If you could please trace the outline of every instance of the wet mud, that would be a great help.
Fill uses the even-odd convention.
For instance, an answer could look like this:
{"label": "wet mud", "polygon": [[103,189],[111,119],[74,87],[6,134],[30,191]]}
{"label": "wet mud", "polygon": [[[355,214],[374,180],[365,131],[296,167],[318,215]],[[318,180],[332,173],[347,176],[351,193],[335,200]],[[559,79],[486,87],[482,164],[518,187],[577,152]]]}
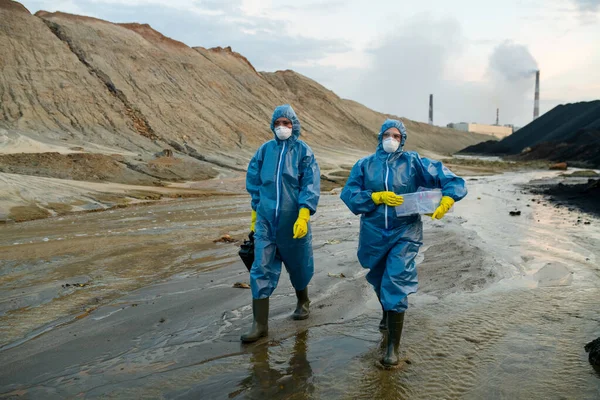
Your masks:
{"label": "wet mud", "polygon": [[543,195],[556,206],[574,209],[600,217],[600,179],[572,176],[561,176],[548,180],[539,180],[531,184],[526,186],[531,192]]}
{"label": "wet mud", "polygon": [[[411,297],[401,344],[402,368],[386,371],[379,366],[383,336],[379,331],[380,307],[356,258],[359,222],[334,195],[323,195],[319,211],[312,219],[316,273],[309,287],[311,317],[304,321],[291,320],[296,298],[285,272],[271,300],[269,337],[245,346],[238,339],[251,325],[250,290],[234,287],[235,282],[248,282],[248,272],[236,253],[247,234],[249,203],[246,195],[219,199],[184,199],[158,205],[63,217],[4,226],[0,232],[0,250],[4,256],[0,269],[0,398],[41,398],[288,399],[355,398],[359,399],[500,398],[571,398],[592,399],[600,397],[600,376],[589,363],[584,346],[600,335],[598,296],[600,285],[600,222],[596,216],[555,206],[542,195],[528,193],[522,186],[533,180],[557,177],[556,172],[526,172],[468,179],[470,195],[441,221],[424,220],[424,244],[418,259],[420,291]],[[212,242],[227,234],[239,242]],[[588,225],[574,223],[578,218],[592,222]],[[518,217],[508,214],[520,209]]]}

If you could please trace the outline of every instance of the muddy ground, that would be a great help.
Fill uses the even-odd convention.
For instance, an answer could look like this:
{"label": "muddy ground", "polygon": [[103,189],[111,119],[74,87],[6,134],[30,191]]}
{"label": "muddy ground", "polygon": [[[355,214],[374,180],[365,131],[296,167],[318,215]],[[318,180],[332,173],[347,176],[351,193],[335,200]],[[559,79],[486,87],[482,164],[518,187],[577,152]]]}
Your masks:
{"label": "muddy ground", "polygon": [[210,179],[215,177],[218,173],[208,164],[180,155],[176,157],[152,157],[145,160],[140,157],[127,157],[117,154],[110,155],[87,153],[79,153],[61,154],[57,152],[47,152],[45,153],[30,153],[0,154],[0,172],[26,175],[95,182],[111,182],[135,185],[153,185],[162,186],[169,182]]}
{"label": "muddy ground", "polygon": [[[224,194],[245,194],[245,172],[212,166],[178,155],[171,157],[158,157],[142,160],[135,157],[113,154],[70,153],[66,154],[44,152],[40,153],[21,153],[0,155],[0,223],[22,222],[75,213],[93,212],[144,203],[149,203],[166,198],[203,197]],[[445,164],[461,176],[490,175],[508,171],[531,170],[537,168],[547,168],[547,162],[504,162],[498,159],[482,160],[465,156],[461,158],[444,160]],[[360,155],[351,154],[338,155],[321,161],[321,191],[329,192],[344,186],[353,164],[346,161]],[[441,157],[435,154],[426,154],[436,159]]]}
{"label": "muddy ground", "polygon": [[[379,305],[356,258],[358,222],[335,195],[323,195],[318,213],[312,218],[316,273],[310,285],[312,316],[304,322],[289,319],[296,300],[285,271],[271,302],[269,338],[244,347],[238,338],[251,324],[250,291],[233,287],[236,282],[248,282],[248,272],[236,255],[239,243],[212,243],[225,233],[241,241],[248,231],[249,200],[246,196],[200,199],[174,199],[148,206],[137,206],[100,213],[69,215],[1,227],[0,248],[4,258],[0,266],[0,397],[5,398],[290,398],[352,398],[385,399],[414,398],[599,398],[600,376],[589,366],[583,345],[600,335],[600,315],[597,308],[600,285],[600,218],[576,209],[557,207],[544,195],[530,194],[524,185],[558,178],[558,172],[543,171],[468,178],[469,196],[441,221],[425,220],[425,242],[418,260],[420,291],[411,297],[402,342],[402,354],[409,362],[401,369],[387,372],[377,367],[382,337],[377,328],[380,316]],[[509,211],[521,211],[520,216],[509,217]]]}
{"label": "muddy ground", "polygon": [[600,178],[588,178],[584,174],[580,175],[575,174],[562,176],[552,180],[540,181],[536,182],[530,187],[533,193],[545,195],[549,200],[558,206],[566,207],[572,210],[577,209],[600,217]]}
{"label": "muddy ground", "polygon": [[[145,161],[137,158],[114,155],[79,153],[63,154],[47,153],[24,153],[0,155],[0,223],[23,222],[74,213],[91,212],[128,206],[133,204],[148,203],[165,198],[184,198],[245,193],[245,172],[211,166],[182,156],[151,158]],[[352,165],[338,162],[330,165],[324,163],[321,178],[321,190],[327,192],[344,185]]]}

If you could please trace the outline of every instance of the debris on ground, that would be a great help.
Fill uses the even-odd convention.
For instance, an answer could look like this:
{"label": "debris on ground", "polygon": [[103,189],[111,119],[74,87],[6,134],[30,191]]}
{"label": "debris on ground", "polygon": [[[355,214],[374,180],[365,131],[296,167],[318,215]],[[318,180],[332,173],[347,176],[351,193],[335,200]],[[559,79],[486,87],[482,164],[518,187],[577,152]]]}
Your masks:
{"label": "debris on ground", "polygon": [[584,350],[589,353],[589,357],[588,359],[590,363],[591,364],[595,366],[600,366],[600,337],[585,345]]}
{"label": "debris on ground", "polygon": [[244,282],[235,282],[232,287],[235,288],[250,289],[250,285]]}
{"label": "debris on ground", "polygon": [[341,243],[341,241],[333,239],[331,240],[327,240],[325,243],[325,245],[333,245]]}
{"label": "debris on ground", "polygon": [[342,273],[337,274],[329,273],[328,274],[329,277],[342,278],[346,278],[346,276]]}
{"label": "debris on ground", "polygon": [[568,166],[567,163],[563,162],[559,163],[557,163],[550,166],[549,169],[552,170],[567,170]]}
{"label": "debris on ground", "polygon": [[519,216],[521,215],[521,211],[510,211],[509,214],[511,216]]}
{"label": "debris on ground", "polygon": [[89,285],[89,283],[76,283],[70,284],[69,283],[61,285],[63,288],[76,287],[84,287]]}
{"label": "debris on ground", "polygon": [[229,234],[225,234],[218,239],[213,240],[213,243],[233,243],[239,241],[236,239],[232,238]]}

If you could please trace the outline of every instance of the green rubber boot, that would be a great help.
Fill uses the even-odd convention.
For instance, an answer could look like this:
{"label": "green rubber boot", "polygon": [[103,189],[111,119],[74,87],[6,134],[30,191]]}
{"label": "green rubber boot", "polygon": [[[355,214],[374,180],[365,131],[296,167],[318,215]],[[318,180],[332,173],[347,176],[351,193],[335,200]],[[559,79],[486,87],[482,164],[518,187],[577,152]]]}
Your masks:
{"label": "green rubber boot", "polygon": [[308,289],[306,288],[302,290],[296,290],[297,302],[297,306],[292,316],[293,320],[303,320],[309,318],[309,309],[310,301],[308,297]]}
{"label": "green rubber boot", "polygon": [[269,297],[262,299],[253,299],[252,305],[253,309],[253,322],[251,330],[246,334],[241,336],[241,341],[245,343],[255,342],[259,339],[268,335],[268,325],[269,303]]}
{"label": "green rubber boot", "polygon": [[386,352],[381,362],[384,367],[393,367],[399,364],[399,346],[402,333],[404,317],[404,312],[398,313],[400,312],[387,311],[387,323],[388,331],[386,348]]}

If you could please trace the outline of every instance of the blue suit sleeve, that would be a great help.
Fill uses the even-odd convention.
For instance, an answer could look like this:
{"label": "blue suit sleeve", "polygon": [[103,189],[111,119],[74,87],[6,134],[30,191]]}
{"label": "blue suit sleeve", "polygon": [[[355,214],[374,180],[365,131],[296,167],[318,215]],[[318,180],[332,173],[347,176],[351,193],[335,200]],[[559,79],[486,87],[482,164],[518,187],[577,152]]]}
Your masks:
{"label": "blue suit sleeve", "polygon": [[261,184],[260,173],[260,148],[255,154],[251,160],[248,166],[246,178],[246,189],[251,197],[251,204],[252,210],[256,211],[260,200],[260,188]]}
{"label": "blue suit sleeve", "polygon": [[423,186],[430,188],[440,188],[442,191],[442,195],[451,197],[454,201],[459,201],[467,195],[467,190],[465,180],[459,177],[452,172],[439,161],[433,160],[426,158],[421,158],[417,156],[416,160],[424,182]]}
{"label": "blue suit sleeve", "polygon": [[311,215],[316,212],[317,207],[320,196],[320,169],[313,153],[310,154],[305,156],[302,165],[302,177],[300,183],[300,192],[298,200],[300,208],[305,208],[309,209]]}
{"label": "blue suit sleeve", "polygon": [[361,160],[355,164],[343,189],[340,196],[342,200],[352,212],[356,215],[372,212],[377,208],[371,197],[373,191],[364,189],[364,177]]}

